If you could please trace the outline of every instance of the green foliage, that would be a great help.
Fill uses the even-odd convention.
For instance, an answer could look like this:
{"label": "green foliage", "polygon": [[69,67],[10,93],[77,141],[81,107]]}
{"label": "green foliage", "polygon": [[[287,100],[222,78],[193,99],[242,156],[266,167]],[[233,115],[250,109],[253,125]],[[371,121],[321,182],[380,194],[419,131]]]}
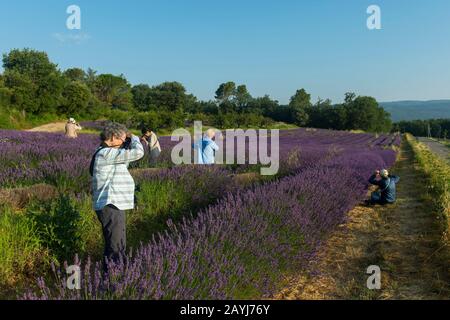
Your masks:
{"label": "green foliage", "polygon": [[0,108],[6,108],[10,106],[11,104],[11,100],[13,92],[11,89],[4,87],[3,88],[0,84]]}
{"label": "green foliage", "polygon": [[13,70],[25,75],[28,75],[33,81],[37,81],[57,71],[56,64],[50,63],[48,56],[45,52],[41,52],[29,49],[20,50],[18,49],[14,49],[9,52],[9,54],[3,54],[3,66],[5,70]]}
{"label": "green foliage", "polygon": [[253,99],[246,86],[247,85],[240,85],[236,87],[236,84],[233,82],[229,82],[225,83],[222,83],[216,91],[215,97],[219,106],[219,110],[223,113],[255,113],[255,110],[250,108],[250,105]]}
{"label": "green foliage", "polygon": [[193,97],[186,94],[186,90],[182,84],[178,82],[165,82],[152,88],[149,95],[150,105],[158,106],[158,110],[161,109],[168,111],[181,111],[185,108],[189,101]]}
{"label": "green foliage", "polygon": [[291,119],[294,124],[301,126],[305,126],[308,122],[308,117],[309,119],[308,113],[311,106],[311,96],[303,89],[301,89],[296,92],[294,96],[292,96],[290,100],[289,107],[291,115]]}
{"label": "green foliage", "polygon": [[[431,137],[438,138],[443,138],[445,139],[449,137],[448,133],[450,132],[450,119],[433,119],[429,120],[421,120],[405,121],[401,121],[397,123],[394,123],[392,131],[396,132],[399,131],[403,133],[410,133],[416,136],[427,136],[430,132]],[[430,131],[428,132],[428,128]]]}
{"label": "green foliage", "polygon": [[450,241],[449,237],[450,221],[450,167],[447,162],[436,155],[423,144],[416,141],[410,134],[406,134],[407,141],[411,146],[415,154],[415,156],[421,168],[426,175],[429,181],[429,186],[428,190],[432,194],[432,198],[434,202],[435,210],[438,214],[438,217],[442,223],[441,224],[444,235],[444,240],[448,244]]}
{"label": "green foliage", "polygon": [[237,128],[260,127],[266,127],[271,125],[274,121],[270,118],[266,118],[259,114],[249,113],[242,113],[230,112],[228,113],[221,113],[216,117],[214,123],[213,121],[213,126],[220,128]]}
{"label": "green foliage", "polygon": [[217,104],[213,101],[201,101],[197,102],[188,104],[185,110],[183,110],[189,114],[196,114],[201,113],[209,115],[217,115],[219,112],[219,108]]}
{"label": "green foliage", "polygon": [[180,111],[172,113],[167,111],[165,112],[159,112],[160,121],[160,125],[156,127],[159,128],[169,128],[174,129],[180,127],[184,125],[184,121],[183,123],[184,118],[183,113],[179,112]]}
{"label": "green foliage", "polygon": [[36,227],[37,234],[42,241],[47,246],[50,251],[59,261],[70,260],[78,253],[85,251],[84,242],[82,236],[82,230],[80,227],[82,218],[80,213],[77,209],[73,200],[69,196],[61,195],[56,199],[41,203],[34,203],[27,209],[27,216]]}
{"label": "green foliage", "polygon": [[201,121],[204,127],[205,126],[215,126],[216,124],[217,116],[215,115],[210,114],[206,113],[199,112],[195,113],[189,114],[187,116],[187,124],[192,125],[193,125],[194,121]]}
{"label": "green foliage", "polygon": [[145,84],[141,84],[137,85],[132,88],[133,102],[136,109],[140,111],[152,111],[181,112],[185,110],[191,110],[196,108],[196,99],[194,96],[186,94],[186,90],[182,84],[178,82],[165,82],[151,88]]}
{"label": "green foliage", "polygon": [[165,224],[168,218],[177,218],[183,210],[189,202],[187,202],[189,196],[184,193],[181,187],[177,186],[176,182],[168,180],[158,181],[146,181],[139,184],[139,192],[136,193],[137,204],[138,204],[137,210],[131,211],[128,216],[129,233],[129,246],[136,248],[143,239],[151,239],[151,236],[157,232],[164,230]]}
{"label": "green foliage", "polygon": [[321,128],[343,130],[361,130],[369,132],[389,132],[392,125],[389,114],[384,109],[380,107],[376,100],[372,97],[360,96],[356,97],[355,93],[347,93],[343,104],[337,105],[331,105],[331,101],[327,100],[324,101],[320,100],[313,106],[309,107],[309,117],[308,126],[312,127]]}
{"label": "green foliage", "polygon": [[279,116],[282,114],[282,110],[289,110],[285,107],[279,106],[278,101],[271,99],[269,95],[265,95],[264,97],[253,98],[248,104],[247,109],[249,113],[254,113],[261,114],[266,117],[269,117],[275,120],[282,121],[289,121],[288,115],[287,117]]}
{"label": "green foliage", "polygon": [[130,85],[123,75],[117,76],[110,74],[102,74],[95,77],[92,86],[92,90],[94,94],[100,101],[105,103],[109,106],[116,109],[125,110],[130,110],[132,107],[132,100],[131,87]]}
{"label": "green foliage", "polygon": [[5,85],[13,90],[12,97],[12,102],[25,111],[35,113],[35,114],[55,111],[61,100],[61,95],[64,84],[64,80],[56,65],[50,62],[46,53],[28,49],[21,50],[15,49],[3,55],[3,66],[5,70]]}
{"label": "green foliage", "polygon": [[176,112],[162,111],[157,112],[155,111],[150,111],[148,112],[141,112],[136,114],[133,118],[133,126],[140,128],[143,126],[149,127],[155,129],[153,130],[158,130],[162,128],[170,129],[172,130],[184,126],[184,115],[181,111]]}
{"label": "green foliage", "polygon": [[326,101],[319,100],[315,105],[310,108],[309,119],[309,125],[314,127],[325,128],[341,129],[345,129],[346,125],[346,116],[344,107],[342,105],[334,106],[332,105],[330,100],[324,100]]}
{"label": "green foliage", "polygon": [[136,114],[135,119],[137,123],[139,128],[141,128],[144,126],[154,129],[155,131],[163,127],[162,124],[161,114],[159,112],[153,111],[149,111],[147,112],[140,112]]}
{"label": "green foliage", "polygon": [[133,103],[135,108],[139,111],[149,111],[151,107],[150,104],[150,96],[151,88],[146,84],[140,84],[132,87],[131,91],[133,96]]}
{"label": "green foliage", "polygon": [[102,229],[95,212],[93,210],[92,198],[90,194],[83,194],[73,200],[73,205],[79,213],[79,219],[77,219],[77,231],[80,237],[82,243],[79,247],[81,251],[77,252],[83,259],[83,256],[89,255],[93,257],[101,258],[103,251],[103,240]]}
{"label": "green foliage", "polygon": [[5,206],[0,206],[0,288],[16,288],[31,278],[35,278],[47,272],[51,261],[58,262],[67,259],[71,262],[75,254],[80,254],[82,259],[88,254],[95,259],[101,259],[103,244],[101,227],[92,208],[92,203],[90,195],[83,195],[77,198],[70,198],[66,196],[62,196],[58,199],[44,203],[37,200],[29,205],[25,212],[15,211]]}
{"label": "green foliage", "polygon": [[127,126],[127,127],[131,127],[133,125],[134,121],[133,113],[122,110],[116,109],[110,109],[108,112],[107,116],[110,121],[121,123]]}
{"label": "green foliage", "polygon": [[13,70],[9,70],[5,72],[5,84],[11,93],[10,100],[12,105],[16,107],[18,110],[22,110],[30,112],[38,112],[38,105],[36,102],[37,98],[36,97],[37,85],[26,75],[22,74],[17,71]]}
{"label": "green foliage", "polygon": [[77,81],[73,81],[64,88],[62,95],[64,99],[63,106],[60,107],[60,114],[64,114],[67,116],[77,116],[86,114],[88,110],[89,103],[91,99],[91,93],[87,85],[81,82]]}
{"label": "green foliage", "polygon": [[24,275],[29,275],[35,272],[39,269],[39,264],[45,262],[47,257],[47,253],[43,247],[42,242],[38,236],[35,224],[31,221],[23,214],[18,212],[14,212],[10,209],[2,206],[0,209],[0,284],[12,286],[22,279]]}
{"label": "green foliage", "polygon": [[252,99],[252,97],[248,91],[246,85],[240,85],[236,88],[235,97],[235,104],[237,105],[237,109],[240,111],[244,111]]}
{"label": "green foliage", "polygon": [[93,96],[91,92],[91,98],[88,103],[87,108],[85,113],[78,117],[86,120],[99,119],[105,119],[109,113],[112,109],[106,104],[100,101],[94,96]]}
{"label": "green foliage", "polygon": [[[253,98],[244,84],[238,85],[231,81],[220,84],[215,93],[216,101],[198,101],[196,97],[187,93],[185,88],[180,82],[165,82],[151,87],[146,84],[139,84],[132,87],[123,75],[99,74],[93,69],[70,68],[62,72],[49,59],[46,53],[29,49],[14,49],[3,56],[4,75],[0,75],[0,113],[10,116],[0,119],[0,127],[5,128],[29,128],[31,118],[49,114],[56,118],[75,117],[88,120],[105,119],[123,123],[131,128],[137,128],[144,124],[154,128],[169,130],[186,125],[186,121],[203,120],[209,125],[222,128],[229,127],[269,127],[275,121],[302,126],[347,130],[357,129],[375,132],[389,131],[391,126],[390,117],[378,104],[374,98],[361,96],[356,97],[355,93],[347,93],[343,104],[333,106],[329,100],[319,101],[313,107],[310,95],[303,89],[298,90],[291,98],[288,106],[281,105],[267,95]],[[436,125],[433,130],[444,134],[444,129]]]}
{"label": "green foliage", "polygon": [[15,109],[2,109],[0,106],[0,128],[7,129],[29,129],[33,127],[37,126],[51,122],[59,121],[62,119],[57,116],[53,114],[47,114],[35,115],[29,114],[27,115],[24,111],[20,112]]}
{"label": "green foliage", "polygon": [[228,82],[226,83],[222,83],[216,91],[215,96],[215,97],[218,101],[220,105],[227,102],[231,100],[231,98],[235,95],[236,91],[236,84],[233,82]]}
{"label": "green foliage", "polygon": [[65,77],[67,77],[70,81],[74,81],[85,82],[86,80],[86,74],[83,69],[77,68],[72,68],[68,69],[63,73]]}
{"label": "green foliage", "polygon": [[357,98],[346,101],[344,105],[346,116],[346,129],[359,129],[371,132],[386,132],[390,130],[391,124],[388,113],[378,105],[377,101],[372,97],[358,96]]}

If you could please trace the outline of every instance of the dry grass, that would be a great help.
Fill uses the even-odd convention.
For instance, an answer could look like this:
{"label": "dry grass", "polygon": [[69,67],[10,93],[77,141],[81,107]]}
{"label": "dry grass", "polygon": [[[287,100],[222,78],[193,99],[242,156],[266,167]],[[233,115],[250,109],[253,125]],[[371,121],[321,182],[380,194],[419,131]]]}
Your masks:
{"label": "dry grass", "polygon": [[26,131],[35,132],[65,132],[65,128],[66,122],[55,122],[47,124],[37,127],[28,130]]}
{"label": "dry grass", "polygon": [[[450,299],[449,278],[448,268],[449,262],[442,253],[442,248],[438,223],[432,210],[431,201],[425,190],[425,178],[416,167],[410,145],[403,144],[399,159],[392,171],[401,177],[397,190],[398,199],[395,205],[384,207],[378,206],[372,207],[358,206],[349,213],[349,223],[339,227],[324,245],[315,261],[310,262],[310,273],[305,272],[288,278],[286,288],[276,295],[274,299]],[[378,265],[381,269],[381,279],[382,285],[380,290],[369,290],[366,286],[367,277],[366,270],[369,265]]]}
{"label": "dry grass", "polygon": [[0,189],[0,203],[5,204],[12,208],[17,210],[25,208],[31,201],[36,200],[43,201],[55,198],[58,194],[57,189],[53,186],[46,184],[38,184],[28,187],[17,188],[7,189]]}
{"label": "dry grass", "polygon": [[243,173],[234,175],[233,178],[236,184],[245,187],[249,187],[261,180],[261,176],[256,172],[250,172],[246,173]]}

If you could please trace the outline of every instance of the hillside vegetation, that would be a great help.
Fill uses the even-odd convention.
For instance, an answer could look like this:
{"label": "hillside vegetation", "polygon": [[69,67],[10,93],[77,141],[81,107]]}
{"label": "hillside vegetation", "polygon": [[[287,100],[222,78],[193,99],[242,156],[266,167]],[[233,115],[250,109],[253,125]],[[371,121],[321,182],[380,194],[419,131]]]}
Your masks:
{"label": "hillside vegetation", "polygon": [[291,98],[288,105],[281,105],[268,95],[253,98],[245,84],[237,84],[231,81],[220,84],[214,94],[215,100],[201,101],[187,91],[183,84],[173,81],[151,86],[144,84],[131,85],[124,75],[99,74],[93,69],[83,70],[79,68],[60,70],[57,65],[50,60],[46,53],[29,49],[15,49],[3,55],[3,64],[4,72],[0,76],[0,128],[29,128],[43,123],[75,117],[78,121],[87,120],[107,119],[123,123],[133,129],[144,125],[156,129],[171,129],[188,126],[195,120],[200,120],[206,125],[218,128],[247,127],[270,127],[277,122],[283,122],[291,125],[343,130],[355,130],[359,129],[371,132],[388,132],[391,127],[390,115],[381,108],[373,97],[361,96],[349,92],[345,96],[345,102],[341,104],[332,104],[330,100],[319,100],[313,104],[310,94],[304,89],[297,90]]}

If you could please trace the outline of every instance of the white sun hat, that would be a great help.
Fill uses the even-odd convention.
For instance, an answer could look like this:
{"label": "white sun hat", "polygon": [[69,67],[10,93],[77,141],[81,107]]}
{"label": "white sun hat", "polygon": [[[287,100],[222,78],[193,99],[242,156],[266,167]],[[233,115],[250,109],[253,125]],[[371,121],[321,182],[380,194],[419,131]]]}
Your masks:
{"label": "white sun hat", "polygon": [[69,122],[71,123],[75,123],[75,119],[73,118],[69,118]]}

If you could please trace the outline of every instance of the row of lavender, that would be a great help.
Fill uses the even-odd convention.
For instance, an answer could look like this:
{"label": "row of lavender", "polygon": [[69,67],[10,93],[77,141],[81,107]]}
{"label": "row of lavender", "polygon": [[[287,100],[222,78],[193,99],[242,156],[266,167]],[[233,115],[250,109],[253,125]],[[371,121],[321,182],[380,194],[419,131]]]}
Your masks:
{"label": "row of lavender", "polygon": [[310,131],[301,129],[283,132],[281,139],[282,151],[300,145],[300,156],[303,164],[293,168],[294,174],[273,182],[238,192],[230,192],[218,203],[203,210],[194,218],[184,218],[181,224],[174,224],[168,221],[169,231],[161,234],[116,265],[111,264],[109,277],[102,276],[100,263],[79,262],[83,269],[83,290],[67,290],[64,276],[60,275],[57,281],[49,283],[42,278],[38,282],[38,288],[31,289],[23,298],[28,299],[202,299],[252,298],[270,295],[276,288],[282,274],[302,267],[315,253],[322,240],[336,225],[345,221],[345,213],[364,197],[367,189],[367,178],[375,168],[390,167],[395,161],[395,151],[385,147],[400,144],[399,137],[376,138],[371,135],[318,130]]}
{"label": "row of lavender", "polygon": [[[76,252],[83,259],[90,255],[95,260],[100,258],[102,250],[101,231],[92,210],[92,201],[89,195],[89,180],[86,176],[87,167],[58,166],[65,171],[57,171],[54,166],[46,176],[36,175],[36,182],[47,182],[62,187],[61,194],[56,193],[53,187],[41,184],[22,189],[0,190],[0,229],[7,231],[0,238],[0,242],[11,248],[9,255],[0,261],[0,292],[5,288],[16,288],[27,284],[38,275],[48,276],[51,261],[60,261],[71,260]],[[153,235],[167,229],[166,220],[171,219],[177,223],[184,217],[197,212],[225,197],[229,192],[238,193],[253,185],[288,174],[299,167],[305,167],[323,160],[329,154],[328,149],[306,143],[300,154],[294,150],[277,177],[260,177],[256,174],[233,175],[252,168],[247,166],[232,167],[222,166],[179,166],[154,170],[131,170],[138,187],[136,194],[137,207],[127,213],[127,243],[130,248],[138,248],[141,242],[146,243],[151,240]],[[1,141],[9,144],[9,148],[4,148],[4,156],[31,168],[34,172],[38,171],[40,162],[57,162],[62,153],[70,158],[88,162],[90,155],[98,140],[95,136],[82,136],[76,140],[65,139],[62,135],[48,134],[35,134],[7,131],[9,136]],[[11,179],[11,188],[23,184],[25,180]],[[296,139],[291,139],[291,145],[285,143],[284,147],[290,150],[297,144]],[[56,146],[50,147],[46,142],[51,140]],[[28,146],[35,146],[30,154]],[[165,148],[171,150],[167,143],[164,143]],[[93,143],[85,143],[88,137]],[[13,158],[16,154],[24,157]],[[14,249],[9,243],[15,243]],[[20,234],[13,231],[22,230]]]}
{"label": "row of lavender", "polygon": [[[87,166],[92,153],[98,142],[96,135],[83,135],[77,140],[67,139],[62,134],[35,133],[12,131],[3,131],[1,140],[0,167],[5,183],[3,187],[16,187],[29,184],[34,186],[24,189],[0,190],[1,203],[5,203],[13,209],[24,212],[23,219],[9,221],[9,229],[13,230],[15,226],[22,223],[28,226],[24,229],[36,238],[34,250],[47,252],[36,256],[49,256],[49,260],[62,261],[73,258],[73,253],[77,252],[83,257],[90,255],[97,257],[101,253],[98,225],[93,217]],[[202,166],[179,166],[155,170],[133,170],[132,173],[136,180],[138,188],[136,193],[138,206],[128,214],[127,224],[129,245],[135,249],[141,241],[148,242],[154,233],[165,230],[167,218],[178,221],[190,213],[196,213],[203,208],[221,199],[229,192],[239,192],[252,185],[286,175],[301,167],[306,167],[323,160],[337,151],[330,147],[315,144],[301,138],[304,132],[296,135],[282,133],[282,165],[278,175],[274,177],[259,177],[253,174],[247,175],[237,175],[233,174],[255,169],[250,166],[216,166],[207,168]],[[48,267],[48,261],[34,263],[33,270],[28,270],[19,249],[6,261],[6,267],[0,263],[0,276],[13,286],[17,279],[16,275],[39,274]],[[162,141],[166,154],[170,153],[170,146],[174,144],[169,138],[163,137]],[[58,195],[49,185],[32,185],[43,182],[57,186],[62,195]],[[326,131],[322,140],[326,142]],[[301,153],[297,147],[301,145]]]}
{"label": "row of lavender", "polygon": [[[65,138],[62,134],[29,132],[5,130],[0,130],[0,187],[15,187],[25,185],[30,185],[43,182],[66,187],[76,190],[83,190],[88,189],[89,177],[87,168],[92,154],[99,144],[99,138],[95,135],[85,134],[74,140]],[[338,148],[357,146],[361,147],[387,145],[388,136],[382,136],[378,139],[369,134],[354,135],[343,132],[330,134],[325,130],[308,131],[304,129],[283,131],[280,138],[281,163],[289,167],[283,169],[287,171],[292,169],[287,162],[293,153],[292,146],[298,146],[304,153],[313,150],[323,151],[325,146],[332,148]],[[160,165],[167,167],[172,166],[170,158],[171,150],[176,143],[168,137],[161,137],[161,144],[163,148]],[[141,162],[141,167],[145,167],[147,163]]]}

